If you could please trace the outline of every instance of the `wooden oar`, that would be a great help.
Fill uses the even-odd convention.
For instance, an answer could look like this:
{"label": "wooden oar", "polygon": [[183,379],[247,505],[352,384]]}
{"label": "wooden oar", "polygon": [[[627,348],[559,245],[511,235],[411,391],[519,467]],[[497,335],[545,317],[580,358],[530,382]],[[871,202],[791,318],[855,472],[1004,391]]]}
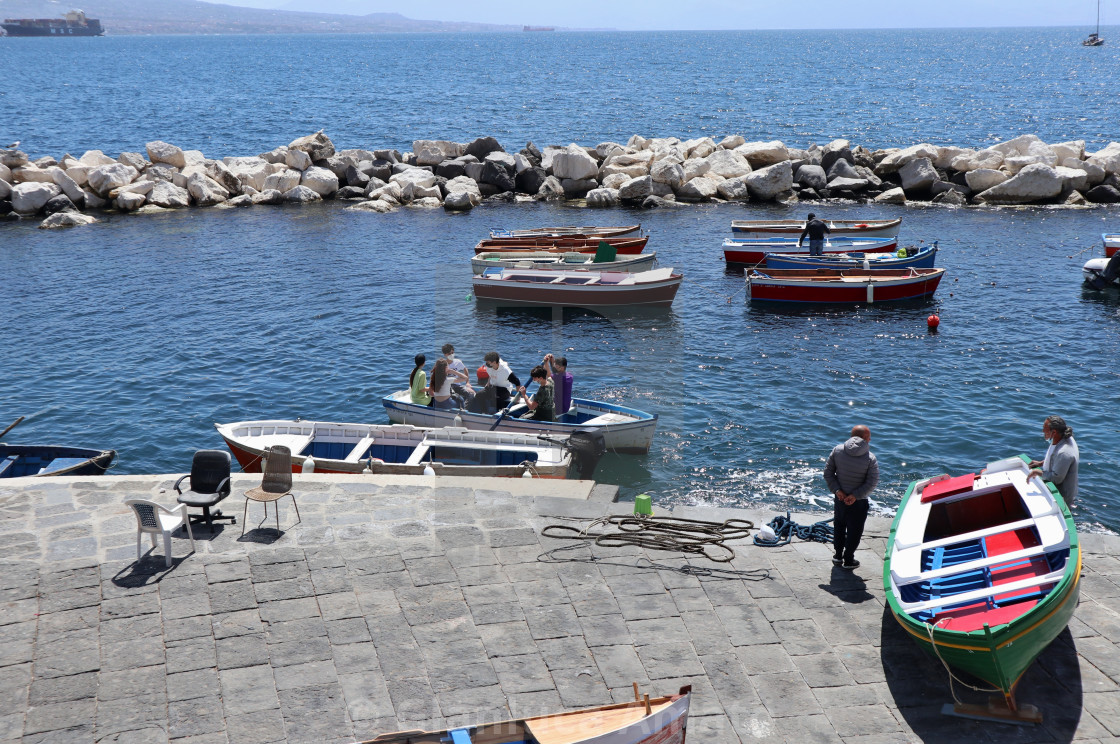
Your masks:
{"label": "wooden oar", "polygon": [[2,432],[0,432],[0,440],[10,431],[22,422],[26,418],[23,416],[21,416],[18,418]]}
{"label": "wooden oar", "polygon": [[503,421],[506,416],[518,402],[518,398],[511,396],[511,401],[503,411],[495,422],[490,428],[489,431],[494,431],[497,427]]}

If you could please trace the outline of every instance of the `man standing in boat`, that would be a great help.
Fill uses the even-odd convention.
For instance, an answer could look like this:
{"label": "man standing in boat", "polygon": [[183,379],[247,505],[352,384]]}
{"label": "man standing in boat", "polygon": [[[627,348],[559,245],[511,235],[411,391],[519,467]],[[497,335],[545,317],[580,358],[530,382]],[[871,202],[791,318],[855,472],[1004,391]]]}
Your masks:
{"label": "man standing in boat", "polygon": [[832,449],[823,472],[825,481],[834,495],[834,551],[833,564],[852,571],[861,564],[853,555],[862,537],[869,507],[868,496],[878,483],[879,471],[876,455],[870,452],[870,430],[865,424],[852,427],[850,439]]}
{"label": "man standing in boat", "polygon": [[1078,479],[1079,449],[1073,437],[1073,431],[1059,415],[1051,415],[1046,418],[1043,424],[1043,435],[1050,445],[1043,460],[1032,460],[1029,464],[1032,476],[1041,476],[1043,480],[1054,484],[1068,505],[1072,505],[1078,494]]}
{"label": "man standing in boat", "polygon": [[816,219],[815,213],[809,213],[807,218],[806,227],[799,237],[798,248],[802,247],[804,239],[808,236],[809,240],[809,251],[810,255],[817,256],[823,255],[824,243],[826,234],[830,233],[830,229],[824,221]]}

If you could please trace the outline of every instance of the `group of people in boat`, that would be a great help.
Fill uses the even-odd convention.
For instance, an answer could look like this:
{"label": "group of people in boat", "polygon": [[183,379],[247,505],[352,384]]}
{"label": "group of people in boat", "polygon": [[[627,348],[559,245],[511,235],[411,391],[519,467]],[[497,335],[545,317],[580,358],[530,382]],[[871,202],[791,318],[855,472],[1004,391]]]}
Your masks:
{"label": "group of people in boat", "polygon": [[426,357],[422,352],[414,357],[415,366],[410,375],[410,394],[412,403],[445,410],[463,410],[474,413],[493,414],[518,402],[524,402],[528,410],[521,418],[554,422],[571,408],[573,377],[567,370],[567,358],[549,353],[529,373],[529,382],[538,384],[536,390],[530,397],[526,386],[497,351],[486,352],[483,364],[476,371],[476,387],[472,386],[465,362],[456,357],[453,343],[442,346],[442,356],[433,363],[430,373],[425,371]]}

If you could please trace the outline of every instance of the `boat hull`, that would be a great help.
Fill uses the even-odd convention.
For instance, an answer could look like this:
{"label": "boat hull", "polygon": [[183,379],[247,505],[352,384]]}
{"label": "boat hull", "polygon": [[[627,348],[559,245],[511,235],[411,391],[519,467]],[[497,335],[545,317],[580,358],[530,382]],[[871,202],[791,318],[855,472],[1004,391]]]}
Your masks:
{"label": "boat hull", "polygon": [[475,253],[522,251],[540,251],[556,253],[575,252],[595,254],[601,241],[613,246],[617,255],[634,255],[641,254],[648,243],[648,237],[625,238],[537,237],[496,239],[480,241],[475,247]]}
{"label": "boat hull", "polygon": [[937,248],[928,248],[902,258],[883,252],[873,252],[865,256],[853,256],[849,253],[834,254],[836,257],[778,253],[765,254],[765,269],[804,269],[827,268],[844,270],[862,268],[865,260],[871,269],[933,268],[937,252]]}
{"label": "boat hull", "polygon": [[[497,424],[496,430],[534,434],[569,436],[576,430],[594,428],[603,434],[607,450],[620,453],[643,454],[648,453],[657,425],[658,415],[610,403],[577,398],[573,400],[577,421],[544,422],[517,418],[525,409],[524,404],[517,406]],[[450,426],[458,415],[462,426],[472,430],[490,430],[500,418],[499,414],[481,414],[464,411],[442,410],[412,403],[407,390],[384,397],[383,402],[389,419],[395,423],[426,427]]]}
{"label": "boat hull", "polygon": [[0,478],[67,476],[91,476],[104,474],[117,454],[115,450],[103,450],[52,445],[12,445],[0,444]]}
{"label": "boat hull", "polygon": [[474,295],[479,299],[508,305],[578,307],[670,307],[679,288],[682,278],[678,275],[666,280],[626,286],[593,285],[587,286],[550,285],[539,283],[492,279],[481,276],[473,277]]}
{"label": "boat hull", "polygon": [[[593,254],[574,252],[562,254],[543,252],[514,252],[512,253],[491,253],[477,254],[472,260],[472,270],[475,275],[482,274],[486,269],[495,267],[518,268],[527,268],[543,270],[561,270],[584,269],[598,271],[640,272],[652,269],[656,260],[656,252],[627,256],[615,261],[595,263],[591,261]],[[564,261],[565,256],[573,257],[578,256],[578,261]]]}
{"label": "boat hull", "polygon": [[1110,258],[1115,255],[1120,248],[1120,233],[1115,234],[1102,234],[1102,240],[1104,245],[1106,258]]}
{"label": "boat hull", "polygon": [[1069,537],[1070,547],[1064,576],[1043,600],[1021,615],[1004,624],[966,632],[934,627],[913,617],[904,610],[893,588],[891,573],[896,538],[906,505],[911,498],[916,498],[915,489],[919,481],[911,483],[899,507],[888,538],[884,575],[885,594],[892,614],[905,631],[927,652],[941,659],[952,668],[966,673],[993,686],[1010,698],[1018,681],[1042,651],[1066,628],[1077,606],[1080,591],[1081,553],[1073,517],[1057,490],[1052,484],[1046,484],[1059,508]]}
{"label": "boat hull", "polygon": [[[848,277],[825,280],[811,279],[807,277],[783,277],[777,272],[752,272],[747,278],[747,297],[752,302],[819,304],[875,304],[929,298],[935,293],[944,274],[944,269],[911,270],[905,271],[882,270],[837,272]],[[789,272],[808,275],[812,271]],[[882,276],[893,273],[903,275],[895,277]]]}
{"label": "boat hull", "polygon": [[[735,240],[725,241],[723,247],[725,261],[729,264],[761,265],[766,261],[767,255],[778,253],[794,256],[810,256],[808,241],[799,247],[795,239],[775,238],[771,237],[766,239],[745,241]],[[842,238],[828,241],[822,251],[827,254],[849,253],[855,251],[867,253],[876,253],[893,252],[897,247],[897,238]]]}
{"label": "boat hull", "polygon": [[621,226],[562,226],[507,230],[501,229],[491,229],[490,234],[491,239],[529,237],[588,237],[599,238],[620,237],[632,234],[639,231],[641,227],[640,223],[635,225]]}
{"label": "boat hull", "polygon": [[[868,220],[864,221],[848,220],[824,220],[830,229],[829,236],[888,237],[897,237],[902,219],[891,220]],[[805,230],[805,222],[797,220],[759,221],[737,221],[732,221],[731,230],[741,239],[764,238],[778,236],[799,236]]]}

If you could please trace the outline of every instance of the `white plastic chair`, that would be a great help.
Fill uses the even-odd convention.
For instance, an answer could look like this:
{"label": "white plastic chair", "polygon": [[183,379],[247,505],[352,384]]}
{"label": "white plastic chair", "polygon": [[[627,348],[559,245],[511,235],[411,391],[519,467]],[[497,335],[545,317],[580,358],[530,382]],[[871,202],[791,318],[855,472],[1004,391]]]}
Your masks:
{"label": "white plastic chair", "polygon": [[147,532],[150,536],[153,550],[157,547],[156,534],[162,534],[165,553],[165,566],[170,567],[172,563],[171,534],[181,526],[186,527],[191,543],[191,551],[195,552],[195,547],[186,504],[180,504],[171,510],[155,502],[141,499],[129,499],[124,502],[134,511],[137,518],[137,560],[142,560],[142,535]]}

